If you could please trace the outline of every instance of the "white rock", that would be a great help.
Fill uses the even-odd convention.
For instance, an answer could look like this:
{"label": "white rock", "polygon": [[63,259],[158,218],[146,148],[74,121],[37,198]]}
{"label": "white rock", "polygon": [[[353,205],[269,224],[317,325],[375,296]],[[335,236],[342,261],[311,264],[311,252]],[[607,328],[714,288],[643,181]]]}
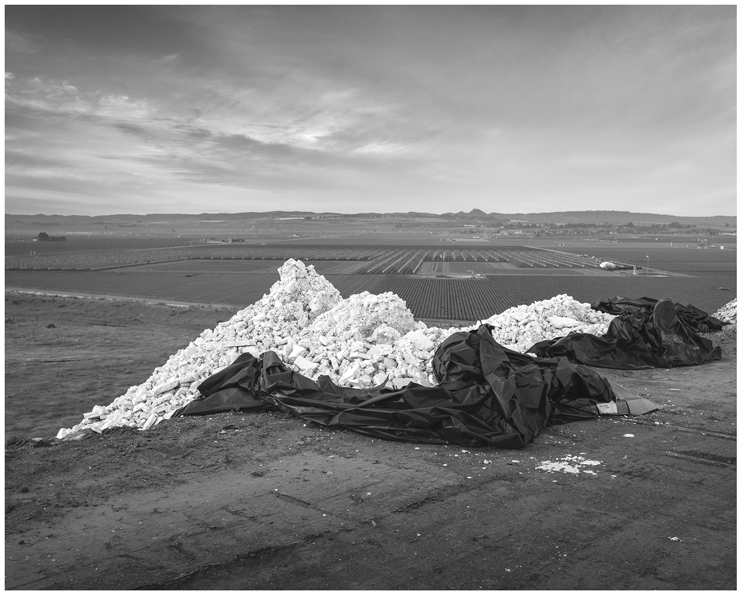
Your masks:
{"label": "white rock", "polygon": [[295,345],[292,349],[289,355],[289,359],[291,360],[296,358],[297,357],[302,356],[308,352],[307,348],[305,348],[299,345]]}
{"label": "white rock", "polygon": [[147,430],[153,426],[157,420],[157,418],[158,418],[156,414],[151,414],[148,418],[145,423],[142,427],[143,430]]}
{"label": "white rock", "polygon": [[550,315],[546,318],[551,324],[558,328],[574,327],[578,327],[583,324],[579,321],[573,318],[563,317],[554,315]]}
{"label": "white rock", "polygon": [[300,369],[300,370],[304,371],[317,368],[320,365],[307,359],[299,355],[294,361],[294,365]]}
{"label": "white rock", "polygon": [[173,389],[179,385],[179,378],[175,378],[167,381],[153,388],[153,395],[158,395]]}
{"label": "white rock", "polygon": [[373,377],[373,382],[375,386],[376,386],[380,385],[384,383],[388,377],[386,373],[384,372],[377,372]]}

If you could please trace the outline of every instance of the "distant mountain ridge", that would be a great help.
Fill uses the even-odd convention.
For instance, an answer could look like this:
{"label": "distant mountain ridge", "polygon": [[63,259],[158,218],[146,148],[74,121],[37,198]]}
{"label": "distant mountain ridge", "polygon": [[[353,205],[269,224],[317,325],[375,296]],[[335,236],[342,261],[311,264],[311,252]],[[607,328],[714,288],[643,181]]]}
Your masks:
{"label": "distant mountain ridge", "polygon": [[92,216],[76,215],[69,216],[57,215],[27,215],[5,214],[6,221],[19,221],[27,223],[52,224],[61,225],[69,223],[109,223],[138,221],[143,222],[186,220],[218,220],[296,217],[387,218],[437,218],[463,220],[485,220],[516,221],[539,224],[546,223],[596,223],[625,224],[631,222],[635,224],[665,224],[676,222],[683,224],[710,226],[714,225],[736,227],[737,220],[736,216],[717,215],[712,216],[688,217],[663,214],[603,210],[583,211],[565,211],[538,213],[505,213],[493,212],[487,213],[477,208],[467,212],[462,211],[438,214],[421,212],[381,213],[368,212],[355,213],[297,211],[280,211],[225,213],[176,214],[155,213],[146,215],[126,214],[119,214]]}

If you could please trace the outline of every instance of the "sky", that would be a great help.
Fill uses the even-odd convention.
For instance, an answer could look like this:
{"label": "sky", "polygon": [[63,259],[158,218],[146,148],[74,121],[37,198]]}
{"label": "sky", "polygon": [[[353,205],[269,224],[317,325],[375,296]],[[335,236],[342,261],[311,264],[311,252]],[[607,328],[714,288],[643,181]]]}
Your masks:
{"label": "sky", "polygon": [[688,216],[736,215],[736,6],[280,6],[5,6],[5,214],[81,215],[238,212],[276,210],[359,212],[454,212],[478,208],[486,212],[535,213],[562,210],[624,210]]}

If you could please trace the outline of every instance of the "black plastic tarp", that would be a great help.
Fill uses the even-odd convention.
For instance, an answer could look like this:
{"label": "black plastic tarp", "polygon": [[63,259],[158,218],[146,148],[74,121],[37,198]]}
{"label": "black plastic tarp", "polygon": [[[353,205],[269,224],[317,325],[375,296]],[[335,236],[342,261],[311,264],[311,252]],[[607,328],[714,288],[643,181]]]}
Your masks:
{"label": "black plastic tarp", "polygon": [[526,351],[541,357],[567,357],[573,362],[591,366],[615,369],[634,369],[665,368],[697,365],[721,358],[721,349],[698,333],[713,330],[721,330],[722,322],[695,307],[678,304],[669,299],[656,300],[649,298],[632,299],[617,297],[610,300],[595,303],[591,306],[597,310],[618,315],[610,324],[607,334],[600,336],[583,333],[573,333],[561,338],[539,342]]}
{"label": "black plastic tarp", "polygon": [[206,414],[229,410],[283,410],[302,418],[326,426],[339,427],[377,438],[402,441],[437,443],[455,443],[468,446],[488,445],[505,448],[520,448],[531,442],[540,430],[550,425],[598,417],[597,403],[613,402],[615,398],[611,383],[584,365],[573,365],[565,358],[535,358],[506,349],[495,341],[489,325],[482,325],[475,331],[454,333],[440,345],[433,358],[433,368],[439,384],[431,388],[413,383],[402,389],[394,390],[382,385],[368,390],[336,386],[326,375],[314,381],[289,369],[274,352],[265,352],[259,359],[243,353],[233,364],[205,380],[198,388],[204,398],[195,400],[178,411],[174,416]]}
{"label": "black plastic tarp", "polygon": [[[659,300],[646,297],[635,299],[617,296],[613,298],[592,303],[591,307],[595,310],[615,315],[633,315],[652,314]],[[721,330],[725,322],[711,316],[704,311],[692,305],[685,305],[675,302],[674,304],[675,312],[679,320],[687,326],[696,330],[701,333],[707,333]]]}

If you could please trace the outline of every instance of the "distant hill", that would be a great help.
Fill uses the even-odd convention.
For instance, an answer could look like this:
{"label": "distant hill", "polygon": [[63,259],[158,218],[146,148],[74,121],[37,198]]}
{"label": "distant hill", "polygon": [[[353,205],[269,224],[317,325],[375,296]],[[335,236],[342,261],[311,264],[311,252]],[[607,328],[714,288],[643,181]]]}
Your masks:
{"label": "distant hill", "polygon": [[477,208],[468,212],[446,213],[440,214],[420,212],[392,213],[345,213],[301,211],[283,211],[224,213],[174,214],[157,213],[144,215],[122,214],[94,216],[30,215],[5,214],[6,226],[14,222],[27,225],[50,226],[68,226],[73,224],[90,225],[97,223],[101,224],[134,223],[150,223],[162,221],[229,220],[248,220],[262,218],[312,217],[373,218],[379,217],[400,218],[440,218],[471,221],[493,220],[506,221],[519,221],[538,224],[543,223],[569,224],[578,223],[596,223],[625,224],[631,222],[636,225],[651,224],[665,224],[676,222],[687,225],[736,227],[737,220],[736,216],[711,216],[689,217],[661,214],[620,211],[567,211],[543,213],[487,213]]}
{"label": "distant hill", "polygon": [[736,226],[736,216],[711,216],[689,217],[661,214],[620,211],[561,211],[563,212],[539,213],[490,213],[489,216],[499,219],[510,220],[521,220],[533,223],[599,223],[624,224],[632,221],[635,225],[646,224],[667,224],[676,221],[683,224],[710,226],[715,225],[724,226],[726,222],[731,226]]}

